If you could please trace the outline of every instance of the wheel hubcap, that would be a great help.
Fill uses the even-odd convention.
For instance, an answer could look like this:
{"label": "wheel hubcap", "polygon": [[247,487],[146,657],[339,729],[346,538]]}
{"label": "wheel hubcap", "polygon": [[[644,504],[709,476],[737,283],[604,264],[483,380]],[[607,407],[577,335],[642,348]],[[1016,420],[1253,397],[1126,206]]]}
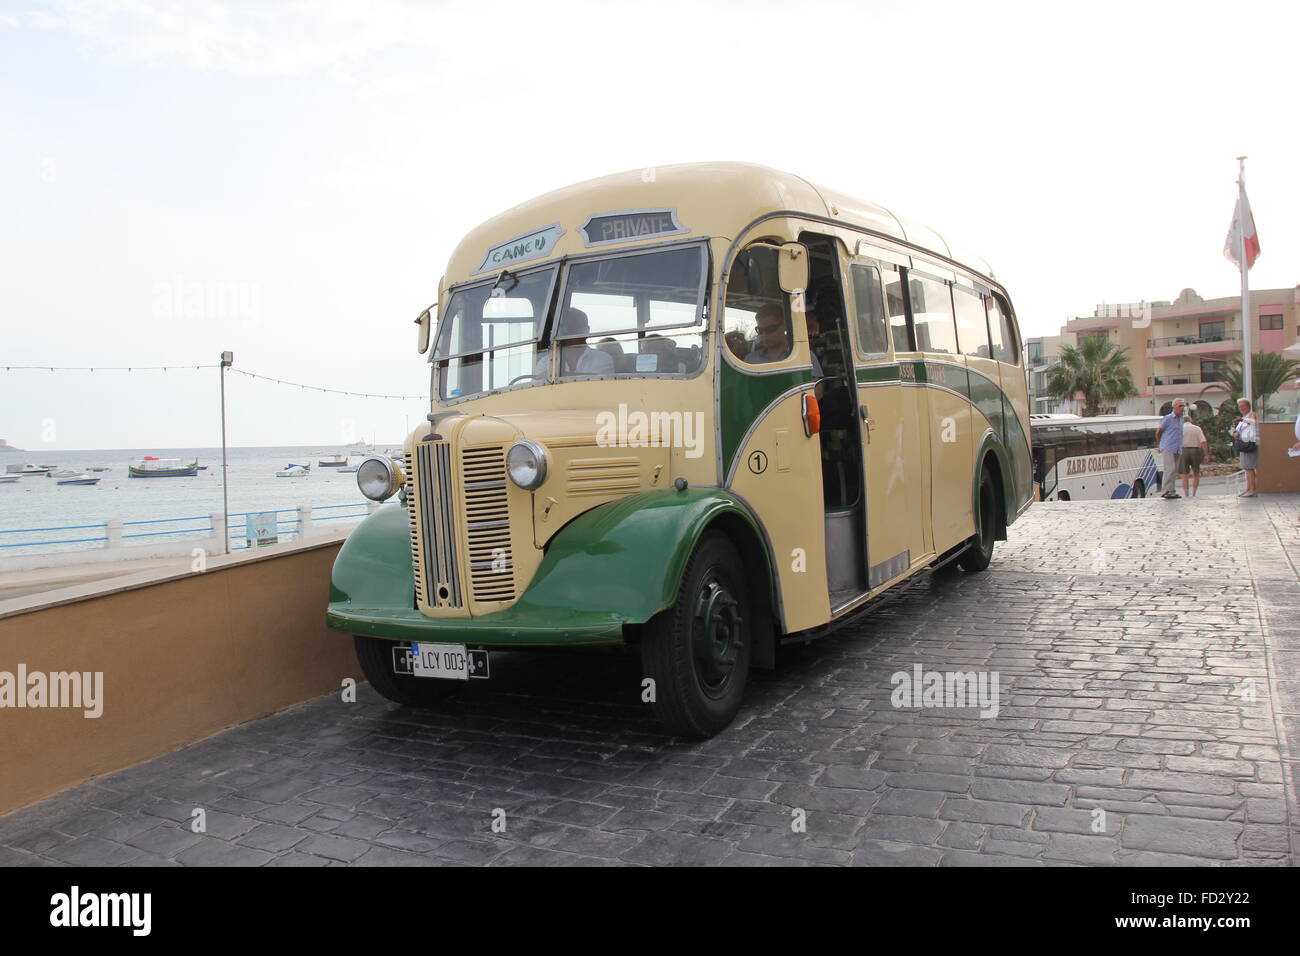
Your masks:
{"label": "wheel hubcap", "polygon": [[694,636],[694,656],[701,686],[711,696],[719,696],[726,688],[734,672],[743,644],[743,621],[738,603],[723,583],[711,578],[703,586],[695,607]]}

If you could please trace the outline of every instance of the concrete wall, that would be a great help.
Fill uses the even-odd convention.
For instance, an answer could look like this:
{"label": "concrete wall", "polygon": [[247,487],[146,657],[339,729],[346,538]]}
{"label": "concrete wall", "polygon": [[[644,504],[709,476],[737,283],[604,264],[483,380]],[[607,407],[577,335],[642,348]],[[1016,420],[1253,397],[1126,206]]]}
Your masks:
{"label": "concrete wall", "polygon": [[345,532],[210,561],[206,571],[179,570],[147,573],[0,602],[0,672],[75,671],[103,673],[103,712],[98,718],[86,718],[82,709],[0,707],[0,813],[11,811],[89,779],[160,755],[220,731],[341,688],[343,677],[361,678],[349,636],[324,626],[330,569]]}
{"label": "concrete wall", "polygon": [[1278,423],[1267,423],[1260,424],[1261,436],[1259,464],[1256,475],[1259,492],[1291,492],[1300,491],[1300,458],[1290,458],[1287,454],[1287,449],[1296,442],[1294,422]]}

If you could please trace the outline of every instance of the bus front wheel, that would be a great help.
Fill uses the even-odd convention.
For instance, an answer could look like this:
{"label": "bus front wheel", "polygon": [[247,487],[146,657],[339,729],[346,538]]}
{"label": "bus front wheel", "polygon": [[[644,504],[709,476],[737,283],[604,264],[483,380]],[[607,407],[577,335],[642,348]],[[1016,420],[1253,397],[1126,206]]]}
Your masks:
{"label": "bus front wheel", "polygon": [[1146,489],[1144,481],[1139,478],[1134,482],[1132,497],[1139,498],[1146,498]]}
{"label": "bus front wheel", "polygon": [[963,553],[957,559],[965,571],[976,572],[985,570],[991,562],[996,537],[998,509],[997,500],[997,486],[989,469],[984,467],[981,474],[978,501],[978,512],[976,516],[977,534]]}
{"label": "bus front wheel", "polygon": [[702,537],[686,566],[675,604],[658,614],[644,627],[641,650],[644,676],[652,681],[649,687],[656,716],[673,735],[705,739],[728,727],[738,712],[746,683],[752,649],[750,592],[739,553],[728,538],[714,531]]}

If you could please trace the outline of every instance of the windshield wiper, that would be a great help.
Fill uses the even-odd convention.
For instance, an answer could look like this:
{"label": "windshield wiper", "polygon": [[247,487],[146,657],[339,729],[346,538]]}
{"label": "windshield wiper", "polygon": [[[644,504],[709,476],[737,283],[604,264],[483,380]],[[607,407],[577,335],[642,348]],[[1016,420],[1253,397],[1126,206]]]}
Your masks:
{"label": "windshield wiper", "polygon": [[[489,293],[490,297],[504,296],[514,289],[519,284],[519,279],[509,273],[508,269],[503,269],[494,283]],[[511,279],[511,284],[503,290],[497,291],[501,283],[506,278]]]}

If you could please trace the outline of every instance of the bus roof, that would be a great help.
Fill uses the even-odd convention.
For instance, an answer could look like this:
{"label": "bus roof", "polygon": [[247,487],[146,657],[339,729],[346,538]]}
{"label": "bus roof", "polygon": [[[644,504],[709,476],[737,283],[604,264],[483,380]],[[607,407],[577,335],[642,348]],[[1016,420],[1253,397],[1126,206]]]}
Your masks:
{"label": "bus roof", "polygon": [[[810,182],[798,176],[756,164],[717,162],[652,167],[613,174],[555,190],[516,206],[478,225],[466,235],[451,256],[446,274],[449,285],[502,268],[484,268],[487,252],[503,245],[556,226],[546,256],[531,256],[534,265],[556,255],[581,253],[590,248],[581,229],[593,215],[672,209],[681,228],[677,237],[733,237],[740,228],[765,215],[785,211],[821,217],[884,236],[924,254],[936,256],[995,282],[991,267],[984,259],[954,248],[935,230],[903,220],[886,208]],[[635,238],[622,242],[600,243],[600,248],[636,247],[645,240]]]}
{"label": "bus roof", "polygon": [[1160,421],[1163,416],[1155,415],[1109,415],[1086,417],[1070,414],[1051,414],[1046,416],[1036,413],[1031,416],[1031,428],[1036,428],[1057,425],[1092,424],[1156,423]]}

